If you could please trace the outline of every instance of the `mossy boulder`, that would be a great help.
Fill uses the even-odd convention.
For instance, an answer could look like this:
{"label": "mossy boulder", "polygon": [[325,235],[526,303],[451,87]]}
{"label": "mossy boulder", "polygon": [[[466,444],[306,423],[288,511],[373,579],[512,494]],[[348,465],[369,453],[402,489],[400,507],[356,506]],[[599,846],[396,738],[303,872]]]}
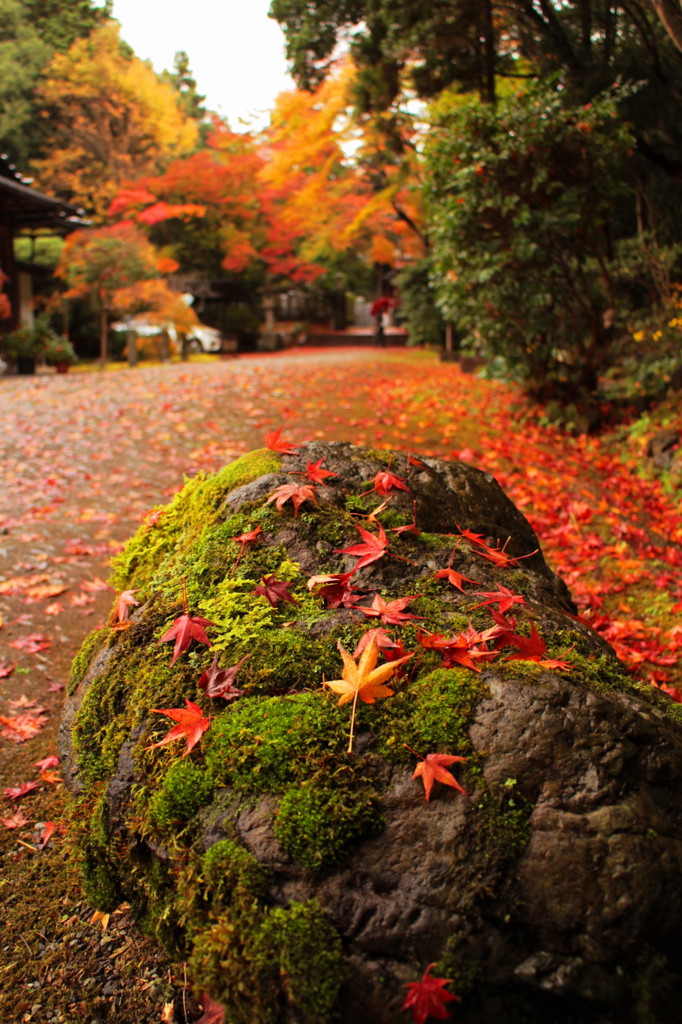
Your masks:
{"label": "mossy boulder", "polygon": [[[682,725],[674,701],[632,680],[604,641],[577,617],[566,586],[547,568],[532,528],[490,477],[462,463],[421,460],[340,444],[308,444],[291,456],[255,451],[213,476],[198,476],[165,508],[151,515],[116,561],[112,583],[139,601],[128,622],[92,633],[74,663],[60,737],[65,777],[77,801],[76,830],[86,892],[94,906],[107,912],[128,899],[143,929],[190,963],[195,983],[223,1004],[227,1024],[385,1024],[409,1018],[401,1012],[406,983],[418,979],[429,962],[463,1000],[452,1016],[463,1022],[664,1023],[676,1020],[682,930]],[[349,753],[350,711],[324,683],[341,677],[340,645],[352,655],[370,628],[382,628],[388,658],[415,652],[388,683],[394,694],[369,704],[358,701],[354,743]],[[382,554],[347,580],[360,595],[308,584],[310,576],[350,574],[360,556],[339,552],[365,540],[358,527],[387,543]],[[184,707],[189,699],[211,723],[189,753],[184,738],[158,745],[174,723],[157,712]],[[208,620],[211,648],[194,640],[171,667],[170,645],[158,642],[182,613]],[[465,792],[438,782],[428,803],[414,768],[431,752],[463,757],[450,767]],[[197,684],[215,655],[220,670],[236,665],[236,699],[210,698]],[[319,461],[332,473],[306,494],[299,510],[267,501],[283,485],[309,486],[305,465]],[[254,593],[268,576],[286,584],[295,604]],[[408,599],[380,619],[356,608],[380,611],[383,602]],[[438,570],[460,573],[462,591]],[[391,623],[396,611],[419,617]]]}

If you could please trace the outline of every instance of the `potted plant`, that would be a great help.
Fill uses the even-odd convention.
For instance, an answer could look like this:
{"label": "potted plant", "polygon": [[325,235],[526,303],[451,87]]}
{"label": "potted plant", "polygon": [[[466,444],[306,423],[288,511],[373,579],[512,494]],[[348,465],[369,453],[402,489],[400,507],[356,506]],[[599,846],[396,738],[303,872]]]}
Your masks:
{"label": "potted plant", "polygon": [[75,350],[70,340],[64,336],[52,334],[45,344],[43,351],[44,356],[47,363],[55,366],[57,373],[64,373],[68,372],[69,368],[77,359]]}
{"label": "potted plant", "polygon": [[31,374],[35,373],[36,358],[42,355],[45,343],[43,334],[36,331],[34,326],[22,326],[6,335],[4,339],[5,354],[15,360],[18,374]]}

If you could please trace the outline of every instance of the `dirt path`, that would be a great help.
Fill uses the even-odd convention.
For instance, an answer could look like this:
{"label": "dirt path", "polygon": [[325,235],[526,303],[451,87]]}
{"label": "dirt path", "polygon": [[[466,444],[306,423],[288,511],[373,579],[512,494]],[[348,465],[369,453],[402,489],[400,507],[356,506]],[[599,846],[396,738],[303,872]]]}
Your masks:
{"label": "dirt path", "polygon": [[[83,901],[65,857],[69,839],[59,831],[41,852],[45,821],[61,821],[63,798],[59,785],[40,777],[36,762],[55,753],[58,718],[70,661],[87,632],[105,622],[114,596],[106,586],[109,558],[153,506],[166,502],[189,474],[218,468],[241,453],[263,445],[265,429],[284,424],[286,437],[352,441],[465,459],[493,472],[535,525],[554,568],[567,578],[582,606],[603,617],[600,628],[634,664],[643,664],[654,682],[679,686],[678,635],[672,631],[682,605],[682,527],[675,503],[656,482],[639,479],[625,454],[616,457],[601,440],[569,439],[526,418],[515,390],[473,379],[423,353],[335,350],[96,372],[0,379],[0,690],[0,778],[3,790],[36,780],[41,785],[21,799],[2,801],[0,814],[5,821],[20,813],[27,823],[0,829],[7,939],[0,953],[0,1010],[6,1020],[72,1022],[161,1020],[164,1004],[168,1021],[194,1018],[181,967],[174,967],[135,933],[126,910],[112,918],[104,932]],[[35,735],[19,743],[21,728]]]}

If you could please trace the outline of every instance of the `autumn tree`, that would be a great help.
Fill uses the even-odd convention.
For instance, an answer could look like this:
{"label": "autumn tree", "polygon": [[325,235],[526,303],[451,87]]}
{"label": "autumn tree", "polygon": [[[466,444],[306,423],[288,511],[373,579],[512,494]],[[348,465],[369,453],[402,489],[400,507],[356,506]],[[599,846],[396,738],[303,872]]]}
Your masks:
{"label": "autumn tree", "polygon": [[367,264],[392,264],[421,254],[423,243],[415,151],[408,143],[412,129],[407,119],[402,127],[404,151],[399,159],[392,153],[376,119],[360,122],[352,116],[351,95],[358,78],[352,63],[346,62],[313,92],[302,90],[284,93],[277,99],[265,137],[267,160],[260,175],[271,210],[269,244],[265,251],[272,272],[286,269],[287,263],[297,258],[301,266],[319,267],[318,272],[336,271],[358,256]]}
{"label": "autumn tree", "polygon": [[13,162],[26,171],[29,158],[38,154],[44,142],[44,136],[36,102],[35,91],[41,75],[56,51],[66,51],[77,38],[85,36],[106,17],[108,7],[95,7],[87,0],[0,0],[0,146]]}
{"label": "autumn tree", "polygon": [[92,302],[100,316],[100,360],[103,365],[107,360],[109,320],[112,314],[122,315],[143,312],[157,317],[157,322],[178,319],[180,329],[187,330],[195,321],[190,311],[183,312],[177,301],[180,295],[172,292],[161,279],[161,272],[175,269],[175,263],[161,257],[140,230],[128,222],[112,226],[80,230],[68,236],[55,273],[68,285],[64,297],[68,299],[84,299]]}
{"label": "autumn tree", "polygon": [[163,83],[151,68],[136,57],[121,41],[117,24],[110,22],[91,33],[87,39],[76,41],[66,54],[57,54],[47,69],[47,77],[38,90],[44,121],[49,127],[50,153],[33,164],[42,187],[84,205],[101,217],[125,180],[160,171],[176,157],[193,149],[197,139],[197,124],[181,110],[176,91],[168,83]]}

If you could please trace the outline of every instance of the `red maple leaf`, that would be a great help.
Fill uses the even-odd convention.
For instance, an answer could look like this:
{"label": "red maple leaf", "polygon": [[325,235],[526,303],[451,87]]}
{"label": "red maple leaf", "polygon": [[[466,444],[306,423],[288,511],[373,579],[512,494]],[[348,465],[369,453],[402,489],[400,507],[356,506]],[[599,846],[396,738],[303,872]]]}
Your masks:
{"label": "red maple leaf", "polygon": [[233,685],[236,676],[243,663],[251,655],[247,655],[234,665],[226,669],[219,669],[217,662],[218,657],[217,652],[210,666],[202,674],[197,685],[204,690],[207,696],[213,699],[220,698],[230,701],[243,695],[246,691],[238,689]]}
{"label": "red maple leaf", "polygon": [[482,632],[477,632],[470,623],[468,630],[453,637],[449,637],[438,634],[419,633],[417,639],[423,648],[436,650],[442,654],[444,668],[451,668],[458,664],[480,672],[479,661],[491,661],[497,656],[497,652],[488,650],[487,643],[499,636],[499,627],[495,626]]}
{"label": "red maple leaf", "polygon": [[506,657],[506,661],[520,660],[539,661],[541,660],[547,649],[546,643],[538,634],[534,623],[531,623],[530,632],[530,637],[527,638],[518,634],[514,633],[507,635],[507,642],[518,649],[519,653]]}
{"label": "red maple leaf", "polygon": [[314,484],[322,484],[327,477],[338,477],[337,473],[321,468],[324,459],[321,458],[312,464],[308,459],[305,475]]}
{"label": "red maple leaf", "polygon": [[51,755],[31,765],[39,768],[41,772],[47,771],[48,769],[59,766],[59,757],[55,755]]}
{"label": "red maple leaf", "polygon": [[518,565],[519,561],[532,556],[537,553],[537,549],[525,555],[513,557],[506,552],[506,548],[510,538],[500,547],[499,543],[494,547],[489,546],[485,541],[482,534],[477,534],[467,529],[463,530],[460,529],[460,535],[471,542],[477,545],[481,550],[475,549],[475,553],[501,567],[506,567]]}
{"label": "red maple leaf", "polygon": [[401,645],[392,640],[384,628],[378,627],[369,630],[362,636],[352,656],[356,660],[368,645],[374,642],[379,649],[395,652],[399,650],[401,651],[400,657],[405,653]]}
{"label": "red maple leaf", "polygon": [[386,552],[388,541],[386,534],[381,524],[379,524],[379,535],[374,535],[356,524],[356,528],[363,538],[363,542],[343,549],[335,549],[335,553],[341,553],[358,556],[359,560],[352,571],[351,575],[366,566],[383,557]]}
{"label": "red maple leaf", "polygon": [[204,1012],[195,1024],[223,1024],[224,1020],[224,1010],[222,1006],[211,998],[206,992],[201,993],[201,1007]]}
{"label": "red maple leaf", "polygon": [[156,643],[169,642],[175,639],[171,668],[182,653],[188,649],[190,643],[193,639],[210,647],[211,643],[205,632],[205,627],[215,624],[211,621],[199,616],[192,617],[188,614],[184,614],[177,618],[169,630],[159,639]]}
{"label": "red maple leaf", "polygon": [[54,834],[56,827],[55,822],[51,821],[48,821],[44,823],[42,836],[38,848],[44,850],[47,844]]}
{"label": "red maple leaf", "polygon": [[32,819],[26,818],[21,810],[19,809],[9,818],[0,817],[0,821],[6,829],[11,829],[20,828],[28,824]]}
{"label": "red maple leaf", "polygon": [[267,431],[265,437],[265,443],[266,447],[275,452],[283,454],[293,454],[299,445],[280,437],[283,427],[279,427],[273,431]]}
{"label": "red maple leaf", "polygon": [[473,607],[475,608],[497,604],[499,613],[503,613],[507,611],[515,604],[525,605],[525,600],[523,596],[515,593],[509,589],[498,583],[498,590],[486,592],[474,592],[474,596],[480,596],[486,599]]}
{"label": "red maple leaf", "polygon": [[386,496],[390,494],[392,490],[399,489],[409,493],[410,489],[404,480],[392,473],[388,470],[377,472],[374,481],[374,490],[382,496]]}
{"label": "red maple leaf", "polygon": [[6,716],[0,715],[0,735],[14,742],[21,743],[34,737],[47,723],[47,718],[37,712]]}
{"label": "red maple leaf", "polygon": [[289,589],[292,584],[286,581],[278,581],[273,574],[261,577],[262,585],[255,587],[252,593],[258,596],[264,596],[272,607],[276,607],[279,601],[284,601],[297,606],[300,603],[290,594]]}
{"label": "red maple leaf", "polygon": [[11,800],[15,800],[19,799],[28,793],[40,787],[40,782],[36,781],[30,781],[24,783],[19,786],[9,787],[4,790],[3,793],[4,798]]}
{"label": "red maple leaf", "polygon": [[398,534],[406,533],[410,532],[418,536],[420,535],[420,531],[417,527],[416,522],[412,522],[398,527],[389,528],[389,532],[394,532]]}
{"label": "red maple leaf", "polygon": [[400,625],[407,621],[415,619],[423,619],[424,617],[402,611],[419,595],[414,595],[387,602],[377,593],[370,607],[356,606],[357,610],[369,617],[379,617],[384,624],[391,625]]}
{"label": "red maple leaf", "polygon": [[241,545],[237,559],[232,570],[232,574],[235,572],[243,553],[245,547],[248,543],[252,543],[263,532],[261,526],[257,526],[254,530],[235,537],[232,539]]}
{"label": "red maple leaf", "polygon": [[314,486],[306,484],[282,484],[276,488],[267,500],[268,504],[275,500],[277,510],[281,512],[283,505],[290,499],[294,506],[295,515],[297,515],[300,507],[306,500],[310,500],[315,504],[316,491]]}
{"label": "red maple leaf", "polygon": [[461,1001],[459,997],[445,990],[446,984],[451,984],[451,980],[431,976],[430,971],[436,964],[431,962],[426,969],[422,978],[419,982],[407,983],[408,993],[401,1009],[410,1009],[412,1013],[414,1024],[425,1024],[428,1018],[445,1019],[449,1018],[449,1012],[445,1004],[451,1001]]}
{"label": "red maple leaf", "polygon": [[447,568],[445,569],[436,571],[433,576],[437,579],[447,579],[451,584],[462,592],[465,592],[461,583],[465,581],[474,584],[478,582],[465,577],[451,568]]}
{"label": "red maple leaf", "polygon": [[28,653],[37,653],[51,648],[51,640],[45,636],[39,633],[34,633],[10,642],[10,644],[13,648],[24,650]]}
{"label": "red maple leaf", "polygon": [[363,596],[350,585],[349,581],[353,573],[327,575],[326,574],[311,576],[307,585],[310,590],[321,584],[318,594],[324,599],[326,608],[331,609],[341,607],[353,607]]}
{"label": "red maple leaf", "polygon": [[434,782],[439,781],[458,790],[466,795],[465,791],[445,766],[464,761],[466,757],[436,753],[426,755],[426,758],[421,760],[415,769],[412,778],[421,777],[424,785],[426,801],[429,801]]}
{"label": "red maple leaf", "polygon": [[12,675],[16,666],[16,663],[10,663],[4,662],[0,664],[0,679],[7,678]]}
{"label": "red maple leaf", "polygon": [[186,708],[162,709],[149,709],[153,712],[165,715],[178,723],[172,727],[165,737],[157,743],[151,745],[146,749],[152,749],[164,746],[180,738],[186,738],[186,748],[182,756],[187,756],[198,742],[205,731],[209,728],[210,720],[204,716],[202,710],[193,702],[185,699]]}
{"label": "red maple leaf", "polygon": [[135,590],[127,590],[118,595],[111,619],[111,624],[124,624],[128,622],[130,608],[139,606],[139,602],[134,598]]}
{"label": "red maple leaf", "polygon": [[491,607],[490,613],[500,630],[498,634],[494,639],[494,645],[497,650],[505,646],[509,643],[508,637],[515,634],[517,622],[516,618],[512,616],[508,618],[500,612]]}

